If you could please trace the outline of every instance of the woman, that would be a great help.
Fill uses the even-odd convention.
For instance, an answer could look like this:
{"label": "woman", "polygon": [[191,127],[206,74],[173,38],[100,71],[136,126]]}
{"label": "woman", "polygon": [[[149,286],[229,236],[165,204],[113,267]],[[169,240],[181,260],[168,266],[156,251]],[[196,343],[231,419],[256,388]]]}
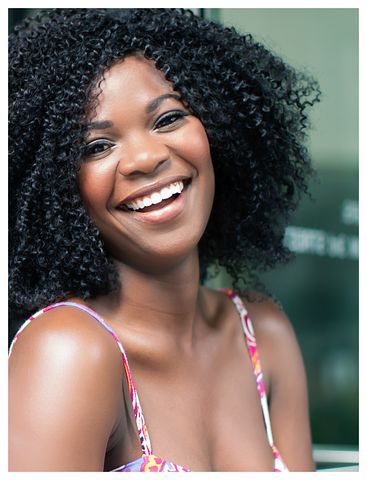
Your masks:
{"label": "woman", "polygon": [[282,243],[284,228],[311,171],[308,153],[303,143],[307,124],[306,107],[318,100],[318,87],[252,39],[181,10],[141,9],[134,10],[58,9],[26,21],[10,39],[10,301],[12,320],[30,317],[11,344],[9,384],[9,460],[10,470],[35,471],[238,471],[313,470],[307,406],[307,388],[301,356],[290,322],[282,311],[265,295],[243,291],[244,302],[232,291],[215,291],[200,285],[210,265],[223,265],[238,284],[241,277],[249,286],[257,271],[290,257]]}

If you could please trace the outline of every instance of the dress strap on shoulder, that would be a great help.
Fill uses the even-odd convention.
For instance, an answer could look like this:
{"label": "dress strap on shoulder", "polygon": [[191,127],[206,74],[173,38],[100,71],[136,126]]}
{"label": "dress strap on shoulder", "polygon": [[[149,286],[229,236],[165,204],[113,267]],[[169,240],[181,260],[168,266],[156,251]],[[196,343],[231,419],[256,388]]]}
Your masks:
{"label": "dress strap on shoulder", "polygon": [[106,323],[106,321],[93,310],[85,305],[75,302],[66,302],[59,302],[48,306],[40,310],[27,319],[19,329],[14,337],[9,349],[9,357],[18,338],[21,332],[26,328],[28,324],[42,314],[55,308],[63,306],[68,306],[77,308],[87,313],[100,323],[112,336],[116,342],[120,350],[127,379],[130,398],[132,404],[142,450],[144,455],[152,455],[151,443],[139,399],[137,391],[135,387],[125,351],[119,338],[112,328]]}
{"label": "dress strap on shoulder", "polygon": [[240,297],[233,291],[229,289],[220,289],[223,291],[231,298],[239,314],[243,331],[245,336],[248,349],[253,368],[254,373],[256,380],[257,388],[260,398],[261,405],[268,441],[271,447],[274,445],[270,418],[263,374],[254,331],[252,323],[244,304]]}

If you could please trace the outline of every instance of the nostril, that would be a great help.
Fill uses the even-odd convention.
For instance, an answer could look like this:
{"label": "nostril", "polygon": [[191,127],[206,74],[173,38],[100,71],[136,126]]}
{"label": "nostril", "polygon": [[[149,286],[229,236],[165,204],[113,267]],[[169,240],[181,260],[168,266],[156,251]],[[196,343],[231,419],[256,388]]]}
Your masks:
{"label": "nostril", "polygon": [[127,176],[144,173],[147,174],[155,172],[163,167],[164,164],[169,161],[169,156],[167,150],[154,151],[146,149],[141,145],[137,152],[136,147],[133,149],[126,148],[123,157],[119,160],[118,170],[122,175]]}
{"label": "nostril", "polygon": [[162,160],[158,163],[156,168],[158,168],[165,163],[167,163],[165,162],[169,159],[164,159]]}

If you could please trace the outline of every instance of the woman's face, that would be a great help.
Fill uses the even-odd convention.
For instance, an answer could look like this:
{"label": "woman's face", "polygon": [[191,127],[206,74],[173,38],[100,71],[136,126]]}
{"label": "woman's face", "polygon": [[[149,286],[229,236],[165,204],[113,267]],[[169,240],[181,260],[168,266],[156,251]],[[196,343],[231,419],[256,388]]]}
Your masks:
{"label": "woman's face", "polygon": [[97,110],[89,121],[85,159],[78,174],[78,182],[83,202],[111,254],[121,262],[143,269],[156,268],[173,261],[181,260],[195,249],[205,229],[211,210],[214,193],[214,175],[207,136],[203,125],[181,102],[178,95],[153,63],[140,56],[129,56],[108,70],[101,85],[102,91],[98,98]]}

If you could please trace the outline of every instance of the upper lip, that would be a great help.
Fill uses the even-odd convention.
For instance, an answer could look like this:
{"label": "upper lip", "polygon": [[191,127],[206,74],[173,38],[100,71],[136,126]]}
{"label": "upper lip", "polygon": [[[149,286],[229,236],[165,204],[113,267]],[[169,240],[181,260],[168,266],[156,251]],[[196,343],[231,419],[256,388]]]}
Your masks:
{"label": "upper lip", "polygon": [[179,176],[174,176],[165,178],[151,184],[145,186],[136,190],[128,196],[123,199],[123,200],[119,202],[119,206],[130,202],[137,198],[152,194],[153,193],[159,191],[164,187],[173,183],[181,181],[185,182],[190,179],[190,176],[181,175]]}

